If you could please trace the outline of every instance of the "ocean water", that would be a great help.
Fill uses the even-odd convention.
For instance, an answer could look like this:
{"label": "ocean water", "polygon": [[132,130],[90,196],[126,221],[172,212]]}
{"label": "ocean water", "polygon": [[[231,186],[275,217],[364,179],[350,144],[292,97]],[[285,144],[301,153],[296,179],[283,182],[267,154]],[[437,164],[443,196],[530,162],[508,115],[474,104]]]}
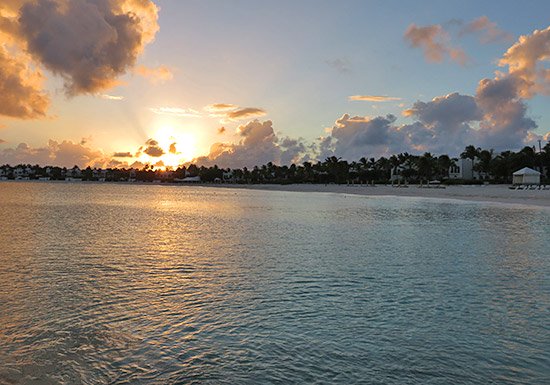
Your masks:
{"label": "ocean water", "polygon": [[353,196],[340,194],[279,192],[180,186],[6,182],[0,184],[0,384],[166,384],[209,383],[252,384],[306,383],[425,384],[550,384],[550,210],[542,208],[407,198]]}

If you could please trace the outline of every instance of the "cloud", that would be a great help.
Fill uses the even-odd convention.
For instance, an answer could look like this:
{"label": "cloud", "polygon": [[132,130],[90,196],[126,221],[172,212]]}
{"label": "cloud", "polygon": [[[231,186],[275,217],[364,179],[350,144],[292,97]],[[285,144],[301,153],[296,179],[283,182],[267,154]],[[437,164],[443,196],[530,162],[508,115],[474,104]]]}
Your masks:
{"label": "cloud", "polygon": [[[404,115],[417,118],[417,122],[398,129],[407,133],[410,146],[419,145],[424,141],[422,147],[437,151],[451,151],[469,144],[474,144],[499,150],[516,149],[531,142],[538,136],[534,131],[537,127],[536,121],[527,116],[527,106],[524,100],[539,94],[550,94],[550,70],[545,65],[550,59],[550,27],[543,30],[536,30],[530,35],[521,36],[515,44],[507,50],[498,63],[501,67],[507,67],[507,72],[497,71],[494,78],[479,80],[475,96],[461,95],[455,93],[436,98],[427,103],[417,102],[409,109],[404,111]],[[471,31],[484,31],[494,37],[502,35],[494,31],[496,27],[487,18],[481,18],[468,25]]]}
{"label": "cloud", "polygon": [[175,143],[171,143],[169,147],[169,153],[173,154],[177,154],[176,143],[174,142]]}
{"label": "cloud", "polygon": [[[405,126],[404,131],[409,134],[409,142],[416,146],[422,145],[421,140],[426,140],[425,144],[430,151],[439,152],[450,152],[454,154],[464,148],[465,144],[476,140],[477,133],[470,124],[472,122],[479,122],[483,117],[483,113],[473,96],[455,93],[444,96],[437,97],[429,102],[416,101],[410,109],[403,111],[404,116],[415,117],[424,130],[418,130],[420,126],[413,127]],[[428,134],[428,136],[423,138],[418,137],[420,131],[423,135]]]}
{"label": "cloud", "polygon": [[3,29],[11,34],[11,39],[30,55],[34,61],[64,79],[66,93],[72,96],[85,93],[93,93],[113,87],[119,83],[117,79],[134,66],[137,58],[142,52],[146,44],[152,41],[158,29],[157,19],[158,8],[151,0],[43,0],[39,1],[22,1],[0,7],[17,12],[14,17],[4,19],[4,23],[12,27]]}
{"label": "cloud", "polygon": [[442,26],[437,24],[421,27],[414,24],[411,24],[406,31],[404,36],[411,46],[415,48],[421,48],[427,61],[435,63],[441,63],[447,57],[451,60],[463,66],[467,64],[469,58],[463,50],[452,46],[450,42],[450,35],[444,30]]}
{"label": "cloud", "polygon": [[216,104],[211,104],[204,107],[204,110],[208,111],[210,117],[221,118],[221,123],[229,121],[235,121],[244,120],[252,118],[259,117],[266,115],[267,113],[264,109],[253,107],[246,107],[244,108],[234,104],[226,103],[214,103]]}
{"label": "cloud", "polygon": [[334,155],[350,160],[354,160],[363,157],[379,156],[400,149],[404,142],[404,138],[394,125],[396,118],[394,115],[381,116],[373,118],[357,116],[353,117],[348,114],[344,114],[341,118],[337,119],[328,136],[320,139],[319,150],[319,155],[321,159]]}
{"label": "cloud", "polygon": [[217,132],[219,133],[217,134],[222,134],[226,132],[226,128],[222,126],[223,127],[218,128]]}
{"label": "cloud", "polygon": [[36,119],[46,117],[47,112],[50,102],[48,95],[42,89],[42,85],[44,78],[40,71],[29,66],[28,62],[28,58],[25,54],[21,53],[10,55],[6,49],[0,44],[0,115],[14,118],[25,119]]}
{"label": "cloud", "polygon": [[294,163],[299,163],[305,161],[309,159],[308,153],[308,146],[300,139],[294,139],[289,137],[285,137],[279,140],[279,148],[281,152],[280,157],[280,164],[284,165],[288,165]]}
{"label": "cloud", "polygon": [[77,165],[80,167],[105,167],[111,160],[101,150],[95,149],[67,140],[60,142],[53,140],[49,140],[47,146],[43,147],[32,147],[25,143],[21,143],[14,148],[7,148],[0,151],[0,164],[9,164],[13,165],[20,164],[27,164],[52,165],[64,167],[70,167]]}
{"label": "cloud", "polygon": [[508,73],[497,72],[494,79],[483,79],[479,82],[476,94],[476,100],[484,115],[480,125],[480,143],[501,149],[510,148],[516,148],[521,144],[527,144],[534,136],[533,130],[537,128],[536,122],[527,116],[527,106],[524,99],[540,94],[550,94],[550,69],[545,68],[543,63],[550,60],[550,27],[543,30],[535,30],[532,34],[521,36],[515,44],[509,48],[499,61],[499,66],[508,66]]}
{"label": "cloud", "polygon": [[136,67],[135,71],[137,74],[146,78],[153,84],[160,84],[170,80],[173,78],[173,74],[171,70],[166,66],[159,66],[155,68],[146,67],[146,66],[141,65]]}
{"label": "cloud", "polygon": [[416,101],[411,108],[404,111],[403,115],[415,119],[414,123],[398,125],[394,115],[370,117],[343,115],[329,131],[329,135],[319,139],[319,157],[323,158],[334,155],[353,160],[363,157],[379,157],[401,152],[421,152],[448,153],[452,155],[458,155],[466,145],[473,144],[494,149],[498,151],[518,148],[532,141],[536,124],[533,120],[526,116],[527,107],[519,95],[522,80],[509,76],[500,78],[480,80],[475,96],[453,93],[435,98],[428,102]]}
{"label": "cloud", "polygon": [[193,109],[188,108],[172,107],[153,107],[149,109],[149,110],[156,114],[162,115],[166,115],[182,117],[199,117],[201,116],[200,112]]}
{"label": "cloud", "polygon": [[330,60],[326,60],[325,63],[332,68],[341,73],[347,73],[351,72],[351,66],[350,62],[346,59],[337,58],[337,59]]}
{"label": "cloud", "polygon": [[226,115],[227,118],[231,120],[242,120],[247,119],[253,117],[258,117],[266,115],[266,111],[260,108],[246,107],[248,108],[240,108],[235,110],[229,111]]}
{"label": "cloud", "polygon": [[98,94],[99,97],[103,99],[109,100],[113,100],[118,101],[122,100],[125,98],[122,96],[113,95],[105,94]]}
{"label": "cloud", "polygon": [[6,142],[8,141],[1,139],[0,139],[0,144],[8,143]]}
{"label": "cloud", "polygon": [[512,76],[492,79],[482,79],[479,83],[476,94],[477,103],[483,109],[484,113],[483,119],[480,124],[480,143],[484,145],[499,149],[515,148],[526,142],[532,129],[538,128],[535,121],[526,116],[527,108],[523,100],[519,98],[521,91],[524,87],[521,79],[517,79]]}
{"label": "cloud", "polygon": [[145,144],[147,146],[143,150],[144,153],[152,157],[159,157],[165,154],[164,150],[160,147],[158,142],[156,140],[152,139],[148,139]]}
{"label": "cloud", "polygon": [[145,164],[139,161],[137,161],[133,162],[130,166],[130,168],[139,169],[143,169],[145,166]]}
{"label": "cloud", "polygon": [[377,102],[394,101],[398,101],[402,99],[398,97],[383,96],[373,95],[352,95],[354,96],[349,96],[349,100],[352,101],[362,101]]}
{"label": "cloud", "polygon": [[475,98],[468,95],[462,95],[458,93],[453,93],[445,96],[436,97],[430,102],[424,102],[418,101],[409,109],[404,111],[404,116],[415,116],[423,123],[430,125],[438,122],[448,126],[455,126],[458,124],[466,122],[480,120],[483,115],[477,105]]}
{"label": "cloud", "polygon": [[307,150],[306,146],[302,144],[300,140],[295,140],[288,138],[279,139],[274,131],[272,122],[269,120],[262,122],[258,120],[254,120],[238,127],[237,132],[241,139],[238,143],[214,143],[211,147],[208,155],[194,159],[192,162],[201,165],[209,166],[216,164],[221,167],[229,167],[234,168],[246,166],[251,167],[272,162],[278,164],[287,164],[291,162],[298,162],[307,157],[305,153]]}
{"label": "cloud", "polygon": [[3,0],[0,5],[0,115],[23,119],[45,118],[50,102],[48,95],[42,88],[44,80],[41,69],[45,68],[63,79],[66,93],[69,97],[81,94],[97,94],[120,83],[118,78],[132,68],[145,46],[153,40],[158,28],[157,18],[158,8],[151,0]]}
{"label": "cloud", "polygon": [[521,36],[515,44],[507,50],[503,57],[497,63],[501,66],[507,66],[509,75],[520,81],[518,90],[521,97],[528,98],[540,93],[548,95],[550,92],[550,69],[543,66],[544,62],[548,63],[550,59],[550,26],[543,30],[536,30],[530,35]]}
{"label": "cloud", "polygon": [[459,35],[461,36],[467,34],[478,34],[480,37],[480,42],[484,44],[499,42],[510,42],[514,39],[512,35],[499,28],[496,23],[492,21],[486,16],[482,16],[468,23],[461,28]]}
{"label": "cloud", "polygon": [[204,107],[205,110],[211,112],[220,112],[232,110],[239,108],[237,105],[225,103],[214,103],[216,104],[211,104]]}
{"label": "cloud", "polygon": [[134,156],[129,152],[115,152],[113,155],[114,158],[130,158]]}

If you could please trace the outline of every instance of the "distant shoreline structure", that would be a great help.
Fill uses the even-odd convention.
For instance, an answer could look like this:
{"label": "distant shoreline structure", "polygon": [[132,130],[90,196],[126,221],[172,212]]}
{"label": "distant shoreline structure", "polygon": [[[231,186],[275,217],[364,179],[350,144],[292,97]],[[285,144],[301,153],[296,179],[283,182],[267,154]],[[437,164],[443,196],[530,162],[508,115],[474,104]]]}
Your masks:
{"label": "distant shoreline structure", "polygon": [[188,184],[165,182],[110,182],[88,181],[83,182],[73,181],[47,181],[31,180],[19,181],[11,180],[2,183],[45,183],[66,184],[70,186],[83,185],[96,186],[100,185],[137,186],[152,186],[210,188],[240,191],[253,190],[270,192],[323,193],[353,195],[376,198],[389,197],[417,198],[422,199],[451,200],[467,202],[507,204],[538,207],[550,209],[550,187],[533,189],[526,188],[520,190],[512,189],[507,185],[450,185],[443,188],[428,187],[424,185],[408,185],[407,189],[400,185],[395,185],[319,184],[257,184],[199,183]]}
{"label": "distant shoreline structure", "polygon": [[450,185],[459,184],[503,184],[518,183],[519,179],[512,176],[519,170],[530,170],[530,175],[538,174],[538,181],[522,182],[528,184],[550,184],[550,142],[538,151],[533,147],[525,147],[518,152],[505,151],[495,156],[493,151],[467,146],[459,158],[451,158],[447,155],[434,156],[430,153],[415,155],[403,153],[377,159],[364,157],[357,161],[349,162],[335,156],[327,157],[324,161],[308,162],[279,166],[271,162],[251,168],[221,168],[216,165],[208,167],[193,164],[183,165],[175,169],[158,169],[146,164],[142,169],[128,168],[80,168],[76,165],[71,168],[22,164],[14,166],[6,165],[0,166],[0,180],[54,180],[77,181],[179,183],[273,184],[383,184],[396,184],[400,185],[417,184],[427,185],[434,184]]}

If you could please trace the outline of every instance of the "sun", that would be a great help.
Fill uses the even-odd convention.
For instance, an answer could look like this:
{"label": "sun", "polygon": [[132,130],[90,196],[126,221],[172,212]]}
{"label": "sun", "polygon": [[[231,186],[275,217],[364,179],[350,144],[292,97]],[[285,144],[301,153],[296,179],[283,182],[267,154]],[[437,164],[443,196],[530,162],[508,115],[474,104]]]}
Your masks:
{"label": "sun", "polygon": [[196,139],[194,135],[188,132],[183,132],[175,129],[171,126],[166,125],[159,128],[151,137],[158,142],[158,146],[162,148],[164,152],[163,156],[158,157],[158,161],[162,161],[164,168],[176,168],[180,165],[189,161],[196,157]]}

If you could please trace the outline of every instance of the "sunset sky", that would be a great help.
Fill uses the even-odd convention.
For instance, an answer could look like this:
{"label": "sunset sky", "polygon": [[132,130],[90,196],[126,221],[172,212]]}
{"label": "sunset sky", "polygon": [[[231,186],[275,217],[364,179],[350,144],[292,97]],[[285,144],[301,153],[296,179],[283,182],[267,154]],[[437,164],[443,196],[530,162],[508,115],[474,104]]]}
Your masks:
{"label": "sunset sky", "polygon": [[0,5],[0,164],[29,163],[107,167],[151,164],[173,166],[190,161],[227,167],[251,166],[271,161],[285,164],[334,155],[350,160],[399,153],[447,152],[455,157],[468,144],[501,150],[547,142],[550,126],[550,1],[482,1],[333,1],[303,0],[284,1],[88,0],[3,0]]}

